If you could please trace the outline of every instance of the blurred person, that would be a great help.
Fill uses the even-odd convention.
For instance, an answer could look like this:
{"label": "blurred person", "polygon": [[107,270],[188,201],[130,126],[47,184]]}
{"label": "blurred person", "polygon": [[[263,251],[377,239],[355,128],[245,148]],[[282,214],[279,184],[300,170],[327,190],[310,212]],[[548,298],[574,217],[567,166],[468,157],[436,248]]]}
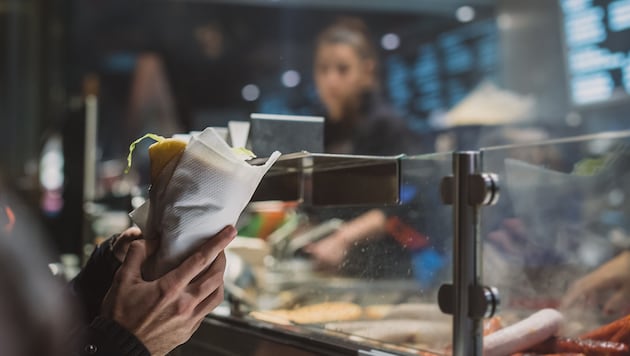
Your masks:
{"label": "blurred person", "polygon": [[[223,250],[236,234],[234,227],[229,226],[211,238],[179,266],[164,276],[154,281],[147,281],[142,276],[142,264],[154,249],[142,236],[138,229],[132,228],[98,247],[82,271],[70,284],[70,294],[64,292],[60,281],[54,279],[46,263],[52,260],[45,245],[38,238],[42,234],[28,217],[27,211],[11,200],[13,209],[15,214],[2,219],[13,223],[0,230],[0,282],[3,287],[0,293],[0,355],[66,355],[77,349],[81,355],[164,355],[189,339],[207,314],[223,301],[223,275],[226,263]],[[77,313],[84,315],[84,320],[78,320]]]}
{"label": "blurred person", "polygon": [[325,149],[326,153],[376,155],[395,155],[403,153],[419,153],[419,139],[413,135],[401,117],[385,99],[380,91],[380,85],[378,77],[378,55],[366,26],[359,18],[342,18],[323,30],[316,39],[313,72],[317,91],[325,110]]}
{"label": "blurred person", "polygon": [[[359,18],[341,18],[323,30],[316,38],[313,71],[317,91],[325,110],[325,152],[337,154],[379,155],[418,154],[421,150],[420,139],[409,129],[402,118],[385,99],[380,90],[378,75],[378,54],[365,24]],[[362,255],[380,254],[383,258],[392,257],[390,272],[374,272],[379,276],[384,275],[400,276],[409,272],[408,258],[398,258],[409,253],[393,239],[382,239],[392,231],[387,226],[405,224],[394,217],[399,214],[393,210],[373,209],[358,215],[342,217],[348,220],[335,233],[307,247],[306,252],[310,254],[321,268],[339,268],[344,260],[353,260],[344,266],[351,268],[360,260],[366,260],[367,256],[348,256],[354,246],[362,245]],[[356,266],[356,272],[364,276],[369,276],[364,266]],[[389,224],[391,218],[395,218],[395,224]],[[322,210],[315,214],[322,216]]]}

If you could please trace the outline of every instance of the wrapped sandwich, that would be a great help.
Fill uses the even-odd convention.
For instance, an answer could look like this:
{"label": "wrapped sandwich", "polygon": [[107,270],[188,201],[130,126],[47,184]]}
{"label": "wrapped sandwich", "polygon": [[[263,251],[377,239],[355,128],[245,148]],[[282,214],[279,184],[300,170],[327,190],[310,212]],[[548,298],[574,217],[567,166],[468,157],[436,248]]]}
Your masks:
{"label": "wrapped sandwich", "polygon": [[232,149],[213,129],[208,128],[187,142],[176,139],[165,139],[157,137],[158,141],[149,148],[149,154],[151,161],[151,185],[148,201],[130,214],[133,221],[139,226],[147,240],[156,240],[158,247],[157,252],[145,267],[145,278],[155,279],[171,270],[187,257],[209,237],[214,235],[227,225],[234,224],[250,200],[263,176],[281,154],[275,151],[263,166],[253,166],[245,161],[252,156],[243,154],[243,150]]}

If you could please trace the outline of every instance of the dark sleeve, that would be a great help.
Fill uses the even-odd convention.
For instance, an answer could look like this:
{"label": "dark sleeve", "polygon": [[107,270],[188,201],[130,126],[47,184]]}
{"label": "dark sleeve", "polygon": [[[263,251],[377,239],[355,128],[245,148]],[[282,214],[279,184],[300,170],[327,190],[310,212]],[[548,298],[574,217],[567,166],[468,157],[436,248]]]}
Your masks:
{"label": "dark sleeve", "polygon": [[103,243],[96,248],[85,266],[81,271],[70,283],[70,290],[74,297],[77,299],[82,310],[86,321],[92,320],[98,315],[103,300],[112,283],[113,277],[115,273],[121,264],[115,257],[110,246],[116,235]]}
{"label": "dark sleeve", "polygon": [[141,341],[137,337],[113,320],[101,317],[96,317],[83,333],[82,342],[79,343],[80,347],[78,355],[83,356],[150,356],[149,352]]}

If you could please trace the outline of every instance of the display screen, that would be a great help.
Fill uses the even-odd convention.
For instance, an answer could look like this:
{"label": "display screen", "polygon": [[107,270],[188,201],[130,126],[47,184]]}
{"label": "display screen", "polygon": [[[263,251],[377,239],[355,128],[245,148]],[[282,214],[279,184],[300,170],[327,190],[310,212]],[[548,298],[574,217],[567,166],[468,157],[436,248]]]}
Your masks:
{"label": "display screen", "polygon": [[569,88],[573,102],[578,105],[592,104],[628,98],[630,93],[630,0],[561,0],[566,47],[569,82]]}
{"label": "display screen", "polygon": [[497,71],[498,51],[498,34],[495,20],[490,19],[459,27],[441,34],[434,40],[413,43],[413,35],[405,36],[401,39],[407,43],[407,47],[402,51],[388,55],[385,60],[386,87],[395,106],[411,118],[411,123],[421,125],[426,122],[426,118],[437,112],[445,111],[453,107],[484,79],[495,79]]}

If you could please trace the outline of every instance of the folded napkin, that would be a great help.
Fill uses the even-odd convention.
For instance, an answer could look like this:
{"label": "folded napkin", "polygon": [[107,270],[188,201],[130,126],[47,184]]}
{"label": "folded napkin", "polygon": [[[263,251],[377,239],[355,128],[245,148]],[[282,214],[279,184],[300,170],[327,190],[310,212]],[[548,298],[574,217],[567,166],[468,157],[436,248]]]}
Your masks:
{"label": "folded napkin", "polygon": [[154,258],[144,272],[146,278],[153,279],[158,278],[177,266],[207,239],[220,231],[227,225],[234,225],[250,200],[265,173],[280,156],[279,152],[274,152],[263,166],[252,166],[223,140],[213,128],[207,128],[198,135],[192,136],[180,158],[171,160],[152,183],[148,201],[129,214],[133,221],[139,226],[147,240],[155,239],[159,241],[159,247]]}

